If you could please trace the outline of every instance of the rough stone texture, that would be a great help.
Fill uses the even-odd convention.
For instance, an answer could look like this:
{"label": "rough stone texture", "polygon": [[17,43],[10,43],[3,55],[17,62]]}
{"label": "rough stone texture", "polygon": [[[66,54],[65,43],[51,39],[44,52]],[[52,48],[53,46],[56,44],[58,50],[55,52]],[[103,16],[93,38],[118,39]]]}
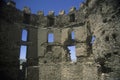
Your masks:
{"label": "rough stone texture", "polygon": [[82,77],[80,76],[84,76],[82,74],[82,68],[83,70],[82,65],[83,64],[77,63],[63,63],[62,66],[61,76],[61,80],[82,80]]}
{"label": "rough stone texture", "polygon": [[[24,79],[22,75],[22,80],[77,80],[120,80],[120,24],[120,0],[88,0],[82,4],[79,10],[76,10],[73,6],[68,14],[66,14],[62,10],[58,16],[54,16],[54,12],[52,10],[46,17],[42,11],[39,11],[37,15],[31,13],[29,8],[25,7],[22,11],[15,9],[15,3],[11,2],[8,6],[4,1],[0,1],[0,57],[0,79],[7,80],[21,80],[19,73],[19,65],[20,67],[19,61],[20,45],[27,45],[27,61],[24,67]],[[70,46],[76,46],[76,52],[77,62],[71,62],[70,56],[70,52],[67,47]],[[28,33],[27,41],[21,41],[21,34],[23,29],[27,29]],[[54,34],[54,42],[48,42],[48,36],[49,32]],[[75,39],[71,39],[71,34],[72,30],[75,34]],[[96,41],[92,42],[92,39],[93,35]]]}
{"label": "rough stone texture", "polygon": [[40,80],[49,80],[47,79],[54,80],[61,80],[61,72],[60,74],[61,70],[61,65],[59,64],[50,63],[46,64],[41,64],[39,65],[40,67],[39,71],[40,69],[39,74],[39,76]]}

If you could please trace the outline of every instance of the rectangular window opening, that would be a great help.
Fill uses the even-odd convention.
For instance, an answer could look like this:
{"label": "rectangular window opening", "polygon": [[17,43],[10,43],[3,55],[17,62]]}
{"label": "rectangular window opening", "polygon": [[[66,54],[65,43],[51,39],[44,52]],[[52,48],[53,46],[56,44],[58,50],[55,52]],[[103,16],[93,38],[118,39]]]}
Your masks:
{"label": "rectangular window opening", "polygon": [[51,52],[52,50],[52,46],[48,45],[47,48],[47,52]]}
{"label": "rectangular window opening", "polygon": [[71,33],[71,39],[75,40],[73,39],[75,39],[75,34],[73,30]]}
{"label": "rectangular window opening", "polygon": [[19,56],[20,60],[26,60],[27,50],[27,46],[23,45],[21,45],[20,50],[20,58]]}
{"label": "rectangular window opening", "polygon": [[75,14],[71,14],[70,17],[70,22],[75,22]]}
{"label": "rectangular window opening", "polygon": [[28,24],[30,23],[30,14],[28,14],[24,13],[24,18],[23,23]]}
{"label": "rectangular window opening", "polygon": [[48,42],[50,43],[54,42],[54,34],[53,33],[49,33],[48,36]]}
{"label": "rectangular window opening", "polygon": [[77,61],[76,52],[75,46],[68,46],[68,48],[70,51],[70,58],[72,62],[76,62]]}
{"label": "rectangular window opening", "polygon": [[48,26],[50,26],[54,25],[54,18],[52,17],[47,17],[48,19],[48,24],[47,22]]}

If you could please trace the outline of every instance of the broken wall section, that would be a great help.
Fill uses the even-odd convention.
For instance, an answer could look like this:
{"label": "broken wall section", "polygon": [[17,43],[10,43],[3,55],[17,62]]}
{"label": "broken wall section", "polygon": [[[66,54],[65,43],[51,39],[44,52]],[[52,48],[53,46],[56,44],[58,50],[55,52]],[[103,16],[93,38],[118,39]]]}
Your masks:
{"label": "broken wall section", "polygon": [[98,71],[98,72],[100,76],[99,78],[102,80],[108,80],[112,79],[114,80],[118,80],[120,79],[119,74],[120,68],[118,66],[120,65],[118,61],[119,61],[119,33],[120,35],[119,30],[120,30],[119,27],[119,23],[120,21],[118,17],[120,16],[119,13],[120,4],[119,6],[120,1],[116,0],[111,0],[109,1],[105,0],[102,2],[100,1],[97,6],[101,6],[102,7],[97,7],[93,9],[97,11],[95,14],[93,10],[91,13],[93,13],[89,15],[89,20],[90,24],[93,34],[96,38],[94,42],[92,48],[93,46],[93,54],[95,55],[93,55],[97,64],[99,64]]}
{"label": "broken wall section", "polygon": [[[62,39],[61,37],[62,41],[61,39],[62,45],[65,47],[63,48],[67,50],[67,46],[75,46],[76,48],[76,55],[78,58],[81,57],[86,57],[90,55],[91,53],[91,48],[92,50],[91,45],[91,37],[92,39],[91,34],[92,36],[91,31],[87,26],[87,22],[86,25],[82,26],[73,27],[69,28],[63,28],[62,31]],[[74,38],[73,40],[71,36],[74,36]],[[74,32],[74,35],[71,33]],[[79,63],[79,58],[78,61]],[[66,54],[68,54],[67,52]]]}
{"label": "broken wall section", "polygon": [[[62,52],[61,37],[61,30],[56,28],[49,28],[51,29],[47,28],[38,28],[38,52],[39,68],[39,78],[40,80],[42,79],[49,80],[47,79],[56,80],[61,80],[61,76],[59,75],[61,75],[60,70],[61,72],[61,64],[60,64],[62,61]],[[53,36],[53,41],[50,41],[50,43],[48,38],[52,38],[48,36],[50,35],[49,34],[52,34]]]}

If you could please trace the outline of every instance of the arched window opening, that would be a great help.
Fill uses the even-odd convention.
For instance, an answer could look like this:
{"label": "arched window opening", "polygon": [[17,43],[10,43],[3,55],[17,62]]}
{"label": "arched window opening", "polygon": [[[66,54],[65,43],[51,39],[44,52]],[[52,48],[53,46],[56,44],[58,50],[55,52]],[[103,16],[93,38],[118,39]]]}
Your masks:
{"label": "arched window opening", "polygon": [[106,36],[105,39],[106,42],[109,41],[109,36]]}
{"label": "arched window opening", "polygon": [[27,41],[28,33],[29,32],[25,29],[23,29],[22,32],[22,41]]}
{"label": "arched window opening", "polygon": [[116,40],[117,36],[114,32],[114,34],[112,34],[113,39],[116,41],[117,39]]}

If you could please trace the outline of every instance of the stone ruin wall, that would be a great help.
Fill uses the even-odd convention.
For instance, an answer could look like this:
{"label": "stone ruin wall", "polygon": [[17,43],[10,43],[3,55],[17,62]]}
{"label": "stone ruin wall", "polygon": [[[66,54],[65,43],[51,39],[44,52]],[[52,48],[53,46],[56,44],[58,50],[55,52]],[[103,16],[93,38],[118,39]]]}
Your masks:
{"label": "stone ruin wall", "polygon": [[[119,12],[120,14],[120,1],[118,0],[87,0],[86,3],[81,4],[80,8],[81,9],[77,10],[73,7],[71,8],[69,13],[66,15],[64,11],[60,11],[59,15],[58,16],[54,16],[54,12],[50,11],[48,15],[44,17],[44,13],[40,10],[37,15],[33,14],[31,14],[30,9],[26,7],[24,7],[23,11],[17,10],[15,7],[15,3],[12,2],[6,5],[4,2],[1,2],[0,13],[1,11],[0,18],[0,36],[1,34],[0,43],[1,41],[0,50],[0,61],[1,65],[2,65],[0,70],[3,74],[2,78],[6,80],[18,80],[19,76],[19,59],[20,45],[26,45],[28,46],[27,51],[27,57],[26,76],[26,80],[119,80],[120,78],[120,42],[119,27],[120,17]],[[72,45],[76,46],[76,50],[77,62],[73,63],[71,63],[69,52],[67,48],[68,45]],[[28,38],[26,42],[25,41],[21,41],[21,37],[22,29],[26,29],[28,32]],[[52,43],[48,43],[48,41],[47,37],[49,33],[53,33],[54,35],[54,42]],[[75,40],[71,40],[70,38],[70,34],[73,30],[75,33]],[[93,44],[91,44],[91,40],[94,35],[95,39],[95,40]],[[8,79],[4,77],[5,76],[9,77],[8,78]]]}

